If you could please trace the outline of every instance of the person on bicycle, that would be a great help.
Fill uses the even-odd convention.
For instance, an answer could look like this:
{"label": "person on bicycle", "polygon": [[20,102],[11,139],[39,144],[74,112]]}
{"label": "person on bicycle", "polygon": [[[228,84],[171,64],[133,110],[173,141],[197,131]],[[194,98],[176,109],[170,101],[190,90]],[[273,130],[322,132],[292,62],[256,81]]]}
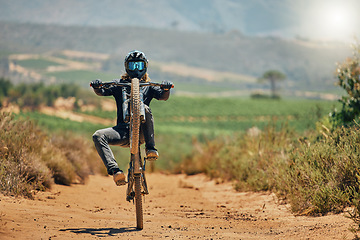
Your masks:
{"label": "person on bicycle", "polygon": [[[119,167],[109,146],[110,145],[118,145],[124,147],[130,147],[129,134],[129,123],[124,122],[123,115],[123,110],[122,106],[123,100],[122,93],[123,95],[122,87],[118,86],[113,86],[109,88],[103,88],[101,80],[96,79],[90,83],[95,93],[100,96],[113,96],[115,99],[117,107],[117,124],[113,127],[97,130],[93,135],[93,140],[98,153],[99,154],[107,169],[108,174],[113,176],[114,181],[118,185],[124,185],[126,182],[126,178],[123,172]],[[167,100],[170,95],[170,90],[172,83],[168,81],[162,82],[162,87],[152,86],[146,86],[141,88],[145,110],[145,123],[142,123],[140,129],[140,142],[142,145],[145,141],[146,154],[147,158],[155,161],[159,155],[157,150],[155,147],[153,117],[149,106],[152,99],[154,98],[158,100]],[[140,51],[135,50],[128,53],[124,62],[126,73],[121,76],[121,79],[116,79],[113,81],[130,82],[132,78],[138,78],[142,82],[149,82],[150,80],[147,71],[148,65],[148,61],[145,54]]]}

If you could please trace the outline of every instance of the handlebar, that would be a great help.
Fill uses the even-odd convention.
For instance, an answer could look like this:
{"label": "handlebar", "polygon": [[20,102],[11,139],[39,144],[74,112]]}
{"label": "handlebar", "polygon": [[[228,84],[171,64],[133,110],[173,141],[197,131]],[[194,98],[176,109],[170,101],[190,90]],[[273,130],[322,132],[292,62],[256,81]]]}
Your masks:
{"label": "handlebar", "polygon": [[[131,87],[131,83],[125,82],[112,81],[110,82],[105,82],[101,83],[100,87],[108,88],[112,86],[129,87]],[[149,82],[141,82],[139,83],[140,87],[151,86],[157,86],[162,87],[165,85],[161,83]],[[174,88],[174,85],[172,85],[171,88]],[[90,82],[90,86],[92,87],[92,85]]]}

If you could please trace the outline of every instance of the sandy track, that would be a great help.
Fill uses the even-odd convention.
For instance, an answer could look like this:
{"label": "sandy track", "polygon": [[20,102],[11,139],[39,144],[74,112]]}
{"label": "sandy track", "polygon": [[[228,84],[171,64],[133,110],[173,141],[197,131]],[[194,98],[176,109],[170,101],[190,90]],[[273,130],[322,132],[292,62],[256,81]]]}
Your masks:
{"label": "sandy track", "polygon": [[141,232],[135,229],[134,205],[125,201],[125,187],[116,187],[110,177],[98,176],[91,176],[86,185],[75,185],[70,187],[55,185],[50,192],[37,193],[36,200],[17,199],[0,195],[0,239],[128,239],[351,239],[353,236],[348,229],[352,222],[342,215],[330,215],[323,217],[295,217],[287,210],[288,206],[277,204],[274,194],[254,193],[241,193],[235,192],[230,184],[216,184],[202,175],[191,176],[179,175],[166,175],[158,173],[148,175],[148,180],[150,187],[150,195],[146,197],[145,202],[144,228]]}

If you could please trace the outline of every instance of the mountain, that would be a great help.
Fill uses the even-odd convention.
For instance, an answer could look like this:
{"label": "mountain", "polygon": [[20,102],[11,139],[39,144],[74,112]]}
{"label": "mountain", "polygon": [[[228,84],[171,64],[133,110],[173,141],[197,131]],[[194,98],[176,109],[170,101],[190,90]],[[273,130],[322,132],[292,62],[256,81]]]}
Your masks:
{"label": "mountain", "polygon": [[122,68],[125,54],[131,50],[136,49],[144,51],[151,61],[167,63],[180,63],[187,66],[246,75],[258,78],[266,71],[272,69],[279,70],[285,73],[288,78],[285,84],[287,89],[322,90],[333,89],[334,78],[333,74],[336,67],[336,62],[342,62],[346,57],[351,55],[351,50],[348,45],[337,43],[322,43],[300,40],[289,40],[273,37],[249,37],[237,31],[233,31],[222,34],[191,32],[183,32],[175,30],[164,30],[148,28],[130,27],[99,27],[67,26],[0,22],[0,49],[4,52],[29,52],[33,53],[67,49],[72,50],[105,53],[113,56],[103,65],[104,70],[119,72]]}
{"label": "mountain", "polygon": [[[278,21],[283,17],[291,17],[291,14],[281,11],[286,6],[288,1],[276,1],[270,5],[267,1],[261,0],[246,1],[244,0],[237,1],[229,0],[197,0],[193,1],[187,0],[158,0],[154,1],[138,0],[129,1],[125,0],[107,0],[101,1],[95,0],[79,1],[57,0],[59,1],[39,0],[15,0],[9,1],[5,0],[1,0],[0,20],[20,22],[26,22],[46,24],[53,24],[87,26],[127,26],[148,27],[162,29],[172,29],[190,31],[198,31],[223,32],[235,29],[245,33],[245,34],[263,31],[270,31],[275,28],[281,23],[280,27],[284,27],[284,23],[288,23],[292,21]],[[271,18],[275,9],[279,10],[279,6],[281,14]]]}

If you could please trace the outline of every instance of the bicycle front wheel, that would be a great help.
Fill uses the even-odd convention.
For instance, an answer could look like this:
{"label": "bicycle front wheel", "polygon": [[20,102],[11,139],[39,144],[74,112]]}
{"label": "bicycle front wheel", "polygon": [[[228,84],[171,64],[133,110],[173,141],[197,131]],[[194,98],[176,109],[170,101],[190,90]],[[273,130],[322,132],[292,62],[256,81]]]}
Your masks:
{"label": "bicycle front wheel", "polygon": [[132,154],[137,155],[139,150],[139,142],[140,122],[140,114],[141,116],[140,109],[141,103],[140,96],[140,92],[139,79],[135,78],[133,78],[131,84],[131,115],[132,113],[131,120],[130,143],[130,150]]}
{"label": "bicycle front wheel", "polygon": [[142,170],[141,165],[141,161],[139,149],[140,119],[141,111],[140,107],[141,107],[140,91],[139,80],[140,79],[134,78],[131,83],[131,126],[130,133],[130,150],[134,157],[134,171],[135,193],[135,201],[136,215],[137,229],[143,229],[143,213],[142,202],[141,183],[142,179],[141,178],[141,174]]}

